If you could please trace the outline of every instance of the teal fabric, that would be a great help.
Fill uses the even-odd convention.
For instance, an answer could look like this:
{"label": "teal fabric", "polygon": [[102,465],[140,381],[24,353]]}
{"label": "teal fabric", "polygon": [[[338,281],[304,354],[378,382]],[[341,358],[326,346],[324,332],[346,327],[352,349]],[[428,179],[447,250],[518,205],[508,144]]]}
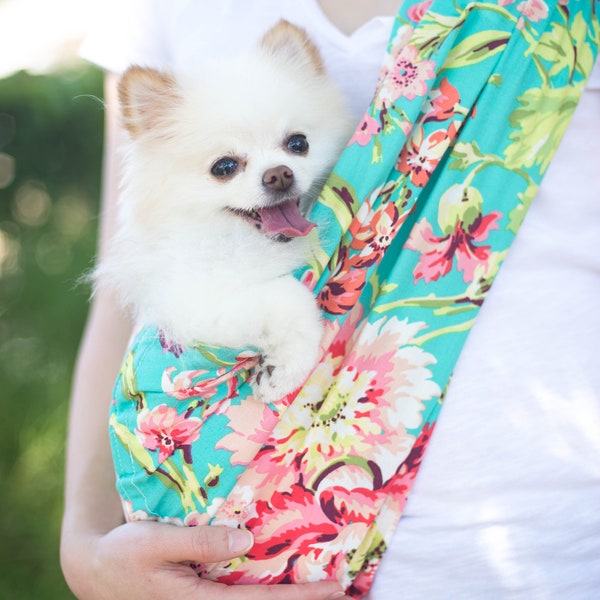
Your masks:
{"label": "teal fabric", "polygon": [[183,348],[148,326],[135,337],[116,386],[111,421],[111,436],[120,491],[130,519],[160,519],[184,525],[219,523],[252,529],[257,542],[247,557],[220,565],[195,565],[200,575],[231,583],[273,583],[337,578],[355,598],[366,593],[405,503],[442,404],[443,394],[467,335],[536,192],[582,92],[596,56],[600,31],[593,1],[404,2],[398,14],[374,98],[323,191],[311,217],[319,225],[316,258],[296,275],[313,291],[326,323],[321,360],[301,391],[269,406],[253,400],[247,378],[258,357],[256,349],[235,350],[195,345]]}

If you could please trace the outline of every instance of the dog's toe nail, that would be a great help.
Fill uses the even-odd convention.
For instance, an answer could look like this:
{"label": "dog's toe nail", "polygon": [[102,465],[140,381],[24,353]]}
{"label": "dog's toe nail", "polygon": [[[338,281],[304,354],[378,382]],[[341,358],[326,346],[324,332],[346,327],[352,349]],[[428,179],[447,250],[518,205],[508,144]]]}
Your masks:
{"label": "dog's toe nail", "polygon": [[275,366],[273,365],[268,365],[266,368],[267,372],[269,376],[273,376],[272,375],[275,369]]}
{"label": "dog's toe nail", "polygon": [[256,376],[256,381],[257,385],[260,385],[263,375],[263,371],[259,371]]}

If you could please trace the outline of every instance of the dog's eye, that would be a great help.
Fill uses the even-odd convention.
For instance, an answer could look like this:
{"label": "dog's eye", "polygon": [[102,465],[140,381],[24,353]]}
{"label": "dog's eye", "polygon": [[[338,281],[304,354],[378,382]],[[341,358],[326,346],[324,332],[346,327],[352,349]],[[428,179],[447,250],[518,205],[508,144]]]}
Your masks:
{"label": "dog's eye", "polygon": [[298,154],[304,154],[308,153],[309,145],[305,135],[300,134],[293,134],[287,141],[287,148],[292,152]]}
{"label": "dog's eye", "polygon": [[218,178],[224,178],[232,176],[238,168],[238,161],[233,158],[229,157],[225,157],[216,161],[211,168],[211,174]]}

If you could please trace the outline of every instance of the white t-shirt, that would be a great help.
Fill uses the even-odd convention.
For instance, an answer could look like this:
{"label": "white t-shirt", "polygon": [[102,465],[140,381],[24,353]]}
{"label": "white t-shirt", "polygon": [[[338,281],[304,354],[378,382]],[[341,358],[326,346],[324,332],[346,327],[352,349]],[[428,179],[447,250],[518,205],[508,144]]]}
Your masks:
{"label": "white t-shirt", "polygon": [[[600,336],[600,71],[598,66],[533,205],[471,333],[456,368],[435,433],[401,521],[376,577],[370,599],[600,599],[600,365],[596,336]],[[178,0],[117,3],[114,10],[103,3],[104,19],[85,44],[81,54],[108,70],[120,71],[131,63],[178,69],[202,60],[203,55],[236,53],[251,45],[277,18],[284,17],[306,28],[322,52],[328,69],[346,92],[358,120],[372,95],[393,19],[378,17],[346,37],[326,17],[315,0],[271,0],[206,2]]]}

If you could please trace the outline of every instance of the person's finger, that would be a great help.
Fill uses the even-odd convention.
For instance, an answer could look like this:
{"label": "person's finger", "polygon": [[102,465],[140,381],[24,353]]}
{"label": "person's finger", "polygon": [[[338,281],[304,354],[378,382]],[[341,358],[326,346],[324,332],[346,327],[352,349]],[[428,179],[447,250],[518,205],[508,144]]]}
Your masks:
{"label": "person's finger", "polygon": [[[217,526],[179,527],[163,523],[150,522],[144,523],[130,523],[127,527],[134,526],[138,531],[137,549],[141,550],[140,545],[149,547],[155,559],[158,551],[162,560],[174,563],[197,562],[216,562],[244,554],[252,547],[253,538],[249,531]],[[205,579],[195,578],[194,587],[201,591],[202,598],[215,597],[236,600],[261,600],[265,598],[272,600],[339,600],[346,598],[337,582],[323,582],[303,584],[265,585],[238,585],[228,586]]]}
{"label": "person's finger", "polygon": [[[138,536],[144,538],[146,533],[149,534],[144,544],[143,539],[141,545],[151,545],[151,551],[155,554],[160,548],[160,555],[163,560],[175,563],[186,562],[217,562],[245,554],[253,546],[253,536],[249,531],[219,526],[180,527],[168,524],[152,522],[151,524],[137,523],[139,529]],[[142,528],[146,525],[152,525],[152,530]]]}

